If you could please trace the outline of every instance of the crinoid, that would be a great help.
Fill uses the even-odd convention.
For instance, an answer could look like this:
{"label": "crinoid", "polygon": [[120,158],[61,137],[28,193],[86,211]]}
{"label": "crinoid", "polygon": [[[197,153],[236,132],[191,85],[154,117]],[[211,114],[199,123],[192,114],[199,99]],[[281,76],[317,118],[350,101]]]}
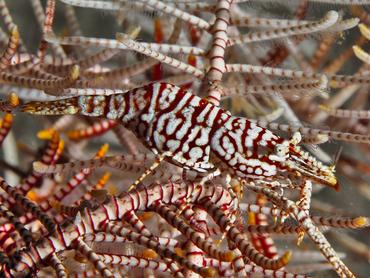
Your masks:
{"label": "crinoid", "polygon": [[[211,1],[103,0],[30,0],[30,8],[23,2],[0,0],[0,12],[3,22],[0,43],[4,50],[0,60],[0,91],[6,96],[0,103],[0,110],[5,112],[0,127],[0,143],[4,145],[3,172],[0,183],[0,269],[5,277],[37,276],[42,277],[121,277],[125,276],[226,277],[305,277],[314,273],[325,276],[336,273],[341,277],[361,276],[365,263],[354,263],[352,258],[369,258],[370,252],[358,230],[356,239],[348,233],[337,234],[338,229],[368,229],[370,219],[360,216],[370,197],[368,183],[370,170],[365,157],[369,152],[368,112],[369,57],[365,45],[369,36],[367,6],[370,1],[289,1],[245,1],[217,0]],[[33,9],[42,39],[25,39],[32,19],[18,19],[21,9]],[[23,130],[47,142],[37,150],[19,130]],[[9,153],[22,155],[22,160],[9,159]],[[336,253],[336,245],[346,248],[349,252]],[[351,209],[343,205],[342,197],[347,203],[357,201]],[[345,197],[340,191],[357,188]]]}

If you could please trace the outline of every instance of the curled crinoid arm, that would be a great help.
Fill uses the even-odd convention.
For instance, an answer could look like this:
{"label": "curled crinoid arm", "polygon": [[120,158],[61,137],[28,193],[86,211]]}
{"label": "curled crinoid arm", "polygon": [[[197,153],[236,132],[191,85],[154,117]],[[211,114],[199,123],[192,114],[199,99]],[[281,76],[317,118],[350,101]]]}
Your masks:
{"label": "curled crinoid arm", "polygon": [[[60,158],[64,148],[64,141],[60,137],[59,133],[52,129],[49,129],[41,131],[37,134],[39,138],[44,140],[48,140],[48,142],[42,153],[41,162],[47,165],[54,165]],[[23,194],[27,194],[30,190],[41,185],[43,179],[40,174],[33,170],[27,177],[25,177],[17,187]]]}
{"label": "curled crinoid arm", "polygon": [[202,238],[200,234],[196,232],[182,220],[178,218],[175,212],[171,211],[171,209],[160,203],[154,205],[152,209],[162,216],[168,222],[182,233],[198,246],[198,247],[204,251],[209,255],[217,259],[224,261],[230,261],[234,258],[232,252],[221,252],[216,249],[212,242],[209,241]]}
{"label": "curled crinoid arm", "polygon": [[75,83],[78,78],[79,74],[79,70],[78,66],[73,67],[68,75],[62,78],[44,79],[40,78],[36,78],[25,76],[20,76],[5,72],[0,73],[0,79],[3,84],[8,84],[25,87],[38,89],[47,91],[58,90],[68,87]]}
{"label": "curled crinoid arm", "polygon": [[[168,249],[164,248],[156,241],[142,235],[138,233],[132,231],[123,235],[130,240],[154,250],[161,256],[172,259],[181,265],[199,274],[204,275],[210,274],[211,270],[207,268],[202,268],[191,263],[187,260],[181,257],[175,253]],[[107,223],[107,231],[114,234],[120,235],[122,228],[118,226]]]}
{"label": "curled crinoid arm", "polygon": [[58,278],[66,278],[68,277],[66,268],[65,267],[62,262],[58,257],[56,254],[52,254],[49,260],[50,260],[50,264],[55,271]]}
{"label": "curled crinoid arm", "polygon": [[[77,187],[92,173],[92,169],[88,167],[84,167],[84,168],[79,171],[81,172],[79,172],[70,178],[70,179],[66,184],[66,185],[61,187],[53,193],[49,199],[41,203],[40,206],[44,211],[49,211],[53,206],[57,205],[65,198],[73,192],[73,190]],[[104,144],[96,154],[95,157],[98,159],[103,157],[108,150],[108,145]]]}
{"label": "curled crinoid arm", "polygon": [[11,197],[15,199],[15,201],[19,203],[26,211],[30,211],[46,228],[50,234],[53,234],[56,228],[56,226],[54,222],[47,214],[42,211],[40,207],[25,197],[19,192],[15,189],[9,185],[8,185],[4,179],[0,178],[0,187]]}
{"label": "curled crinoid arm", "polygon": [[114,277],[113,273],[110,271],[108,267],[99,257],[85,242],[80,239],[77,239],[75,245],[76,243],[77,248],[94,266],[100,273],[103,277],[107,278],[111,278]]}
{"label": "curled crinoid arm", "polygon": [[251,183],[247,187],[258,193],[264,194],[266,196],[277,205],[290,214],[298,221],[306,233],[311,239],[320,249],[323,254],[332,265],[335,271],[342,277],[354,277],[353,273],[347,267],[338,256],[324,236],[314,224],[311,218],[302,210],[291,201],[267,188],[263,188]]}
{"label": "curled crinoid arm", "polygon": [[6,218],[15,228],[19,233],[28,247],[32,240],[32,236],[28,229],[26,229],[22,223],[20,223],[13,213],[6,208],[3,204],[0,204],[0,214],[1,216]]}
{"label": "curled crinoid arm", "polygon": [[258,265],[264,268],[276,270],[286,265],[289,261],[291,256],[291,252],[286,252],[284,255],[277,259],[270,259],[259,252],[245,239],[243,237],[241,232],[233,225],[230,222],[224,213],[210,200],[205,200],[201,205],[207,210],[223,231],[227,231],[227,236],[230,240],[234,242],[238,248],[242,253],[247,255],[249,259]]}
{"label": "curled crinoid arm", "polygon": [[357,110],[341,109],[337,109],[325,106],[326,105],[322,105],[319,107],[330,115],[330,116],[342,118],[362,119],[369,119],[370,117],[370,110]]}
{"label": "curled crinoid arm", "polygon": [[269,40],[278,38],[282,38],[295,35],[301,35],[324,31],[328,29],[336,23],[337,23],[339,17],[338,13],[334,11],[329,11],[322,20],[314,23],[308,23],[300,25],[284,28],[273,30],[254,32],[247,35],[240,36],[239,38],[230,38],[230,44],[238,44],[247,43],[265,40]]}
{"label": "curled crinoid arm", "polygon": [[198,78],[202,78],[204,76],[204,72],[198,69],[177,59],[167,56],[144,46],[140,43],[131,39],[127,34],[117,33],[116,36],[118,41],[125,45],[130,49],[143,54],[175,68],[185,72],[186,73],[191,74]]}
{"label": "curled crinoid arm", "polygon": [[101,120],[101,121],[93,123],[92,125],[86,128],[84,128],[76,130],[72,130],[68,132],[68,137],[73,140],[77,141],[85,139],[89,139],[89,138],[98,136],[110,130],[115,127],[118,123],[117,121],[109,120]]}
{"label": "curled crinoid arm", "polygon": [[[56,0],[48,0],[46,5],[45,14],[40,1],[38,0],[32,0],[31,3],[33,9],[37,19],[38,23],[40,26],[44,35],[49,32],[52,32],[52,26],[54,19]],[[48,43],[43,39],[39,45],[38,52],[38,56],[43,63],[46,53],[48,47]],[[60,57],[66,58],[65,52],[60,45],[51,45],[51,48],[56,55]]]}
{"label": "curled crinoid arm", "polygon": [[80,171],[85,168],[97,168],[105,165],[116,169],[129,171],[138,172],[144,168],[142,164],[148,165],[152,164],[155,159],[155,155],[148,153],[149,154],[126,155],[109,156],[82,161],[73,161],[61,164],[47,165],[39,161],[34,162],[33,166],[35,171],[39,173],[46,174],[66,172],[71,171]]}
{"label": "curled crinoid arm", "polygon": [[[263,253],[267,257],[276,259],[278,255],[278,251],[275,245],[273,238],[269,235],[273,230],[268,231],[267,229],[265,233],[258,229],[268,227],[268,219],[266,215],[260,213],[256,213],[250,212],[248,215],[248,223],[249,225],[245,228],[248,228],[248,232],[250,232],[251,236],[251,240],[255,248],[259,251]],[[256,195],[256,204],[261,206],[265,204],[267,200],[261,195]],[[254,226],[257,227],[257,231],[252,231],[254,230],[250,228]]]}
{"label": "curled crinoid arm", "polygon": [[364,62],[364,63],[369,64],[370,64],[370,55],[366,52],[360,47],[356,45],[354,46],[353,47],[353,51],[357,58]]}

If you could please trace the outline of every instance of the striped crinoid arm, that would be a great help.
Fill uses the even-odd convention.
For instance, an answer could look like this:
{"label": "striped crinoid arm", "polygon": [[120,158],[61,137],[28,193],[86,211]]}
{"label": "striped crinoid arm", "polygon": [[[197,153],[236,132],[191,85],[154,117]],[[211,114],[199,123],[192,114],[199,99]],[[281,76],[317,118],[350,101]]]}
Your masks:
{"label": "striped crinoid arm", "polygon": [[[11,14],[9,10],[5,0],[1,0],[0,3],[0,14],[2,18],[6,28],[7,32],[10,33],[16,28],[16,24],[15,24]],[[26,49],[25,45],[22,40],[23,39],[19,38],[20,50],[23,52],[27,52]]]}
{"label": "striped crinoid arm", "polygon": [[124,155],[110,156],[82,161],[73,161],[61,164],[51,165],[46,165],[39,161],[34,162],[33,166],[35,171],[39,173],[45,174],[60,173],[65,173],[71,171],[80,171],[86,168],[97,168],[105,165],[114,168],[122,170],[133,171],[137,172],[137,168],[143,169],[142,167],[134,164],[148,164],[152,163],[155,158],[155,155],[148,153],[150,154]]}
{"label": "striped crinoid arm", "polygon": [[[370,55],[359,46],[358,45],[354,45],[353,47],[353,51],[357,58],[367,64],[370,64]],[[370,29],[364,24],[360,24],[359,27],[361,34],[367,39],[365,40],[370,40]]]}
{"label": "striped crinoid arm", "polygon": [[[200,56],[205,54],[203,49],[195,47],[170,44],[146,43],[140,43],[141,48],[139,48],[137,44],[135,46],[132,42],[130,45],[122,44],[120,39],[115,40],[111,39],[96,38],[88,37],[70,37],[56,38],[49,35],[45,38],[51,43],[59,43],[63,45],[69,45],[73,46],[82,45],[88,46],[103,47],[111,49],[111,50],[105,51],[80,61],[77,64],[81,63],[82,65],[87,64],[91,64],[96,63],[99,57],[98,55],[103,57],[99,59],[102,61],[104,56],[101,55],[105,53],[106,58],[103,60],[105,60],[114,54],[120,49],[125,50],[130,49],[134,47],[139,52],[146,52],[142,54],[150,56],[160,56],[158,57],[152,57],[158,60],[162,59],[164,60],[165,56],[157,55],[155,54],[159,52],[163,54],[164,53],[189,54]],[[72,67],[69,65],[59,66],[64,72],[67,66]],[[50,69],[55,68],[55,71],[58,71],[58,66],[52,66],[51,64]],[[153,51],[153,54],[148,51],[149,49]],[[168,58],[165,60],[168,61]]]}
{"label": "striped crinoid arm", "polygon": [[331,217],[311,216],[312,220],[317,224],[324,226],[335,227],[354,229],[364,228],[369,226],[370,225],[369,218],[363,217],[355,217],[351,218],[343,217]]}
{"label": "striped crinoid arm", "polygon": [[50,263],[51,267],[55,270],[57,278],[66,278],[68,277],[67,272],[65,267],[61,261],[56,254],[52,254],[50,258]]}
{"label": "striped crinoid arm", "polygon": [[311,239],[317,246],[321,251],[328,261],[333,267],[340,277],[355,277],[354,275],[342,261],[338,256],[327,240],[324,236],[315,225],[309,215],[301,209],[291,201],[267,188],[260,187],[252,183],[250,183],[246,186],[255,192],[263,194],[268,198],[275,204],[294,217],[300,224],[304,230]]}
{"label": "striped crinoid arm", "polygon": [[221,96],[220,88],[218,88],[218,84],[221,82],[223,74],[225,71],[225,61],[224,56],[228,41],[227,29],[230,19],[230,8],[232,4],[232,0],[218,0],[217,5],[215,13],[216,19],[212,26],[210,31],[212,34],[212,44],[209,50],[210,68],[206,74],[205,79],[209,82],[208,87],[208,98],[210,102],[216,105],[219,105]]}
{"label": "striped crinoid arm", "polygon": [[10,113],[6,113],[2,119],[0,121],[0,145],[1,145],[8,134],[12,126],[13,118],[12,114]]}
{"label": "striped crinoid arm", "polygon": [[[112,197],[109,202],[101,205],[94,212],[87,209],[81,214],[79,213],[72,224],[64,228],[58,227],[54,237],[49,236],[47,239],[37,244],[30,250],[24,250],[19,253],[20,258],[13,270],[13,274],[23,270],[26,273],[33,270],[40,261],[46,259],[50,254],[64,250],[73,244],[75,240],[86,234],[90,234],[95,231],[109,231],[139,244],[153,249],[161,256],[172,259],[184,266],[198,273],[205,275],[209,275],[212,271],[209,269],[203,269],[194,265],[183,258],[177,255],[167,247],[171,240],[166,239],[163,241],[156,238],[149,238],[125,228],[120,225],[108,223],[116,223],[116,220],[123,220],[126,213],[139,210],[146,210],[159,199],[168,204],[181,202],[184,197],[192,199],[200,198],[203,196],[208,196],[216,201],[220,205],[225,204],[230,204],[230,198],[220,186],[215,190],[210,186],[196,186],[194,185],[189,188],[186,184],[170,184],[165,186],[159,185],[154,185],[150,188],[139,192],[126,194],[119,199]],[[172,194],[168,195],[166,188],[172,188]],[[196,195],[192,194],[194,190],[198,191]],[[161,196],[159,192],[167,192]]]}
{"label": "striped crinoid arm", "polygon": [[79,74],[79,70],[78,66],[74,66],[68,75],[62,78],[45,79],[41,78],[36,78],[25,76],[17,75],[5,72],[0,73],[0,81],[4,84],[8,84],[22,87],[33,88],[43,90],[59,90],[70,86],[75,83],[78,78]]}
{"label": "striped crinoid arm", "polygon": [[76,245],[78,251],[80,251],[82,255],[83,255],[90,261],[103,277],[108,278],[110,278],[114,277],[113,273],[110,271],[108,267],[99,257],[85,242],[80,239],[76,239],[75,245]]}
{"label": "striped crinoid arm", "polygon": [[[161,256],[173,260],[182,266],[187,268],[192,271],[203,276],[209,277],[213,277],[214,271],[210,268],[203,268],[196,265],[178,255],[174,252],[160,245],[158,242],[140,234],[131,231],[125,234],[125,237],[132,241],[149,248],[152,249]],[[120,234],[121,227],[107,223],[107,227],[109,232],[116,234]]]}
{"label": "striped crinoid arm", "polygon": [[230,38],[230,44],[238,44],[255,42],[260,41],[286,37],[296,35],[303,35],[312,33],[325,31],[331,27],[338,22],[339,17],[338,13],[334,11],[329,11],[322,20],[316,22],[303,24],[295,26],[272,30],[265,31],[253,32],[247,35],[243,35],[237,38]]}
{"label": "striped crinoid arm", "polygon": [[238,230],[230,221],[223,211],[218,207],[210,200],[205,199],[201,201],[201,206],[205,208],[206,210],[212,217],[220,227],[222,230],[227,232],[227,238],[234,242],[243,255],[247,256],[251,261],[265,269],[269,269],[276,270],[285,266],[289,261],[291,256],[291,252],[284,253],[284,255],[277,259],[271,259],[265,256],[254,248],[243,236],[241,231]]}
{"label": "striped crinoid arm", "polygon": [[155,204],[152,209],[164,218],[169,223],[192,241],[198,247],[204,251],[208,255],[222,261],[231,261],[234,256],[232,252],[221,252],[216,249],[214,243],[207,240],[203,239],[201,235],[195,231],[182,220],[178,218],[176,213],[166,206],[159,204]]}
{"label": "striped crinoid arm", "polygon": [[[60,206],[60,202],[65,198],[71,194],[76,187],[77,187],[86,180],[88,176],[92,173],[92,169],[88,167],[82,169],[77,173],[73,176],[70,179],[66,184],[67,185],[62,186],[51,195],[50,198],[40,203],[40,207],[47,212],[51,210],[54,207],[58,208]],[[103,145],[97,153],[96,152],[95,158],[98,159],[102,158],[108,150],[108,145]]]}
{"label": "striped crinoid arm", "polygon": [[69,131],[68,133],[68,137],[72,140],[78,141],[98,136],[107,132],[115,127],[118,123],[117,121],[107,120],[102,120],[100,121],[92,124],[92,125],[85,128],[74,130]]}
{"label": "striped crinoid arm", "polygon": [[19,42],[19,36],[18,27],[16,26],[14,26],[11,31],[11,33],[9,39],[8,45],[7,47],[3,53],[0,58],[0,69],[3,70],[10,66],[11,60],[12,58],[15,54],[16,53]]}
{"label": "striped crinoid arm", "polygon": [[[276,246],[274,241],[268,233],[261,233],[259,230],[258,234],[252,232],[254,231],[249,231],[251,234],[251,239],[254,246],[257,250],[261,252],[267,257],[272,258],[276,258],[278,255]],[[258,213],[257,214],[252,212],[248,214],[248,224],[249,224],[247,228],[249,228],[253,225],[257,225],[257,227],[266,227],[268,224],[268,219],[266,215]],[[261,195],[257,195],[256,200],[256,205],[262,206],[266,203],[266,199]]]}
{"label": "striped crinoid arm", "polygon": [[[59,64],[47,63],[43,63],[41,66],[42,69],[47,71],[47,72],[60,75],[64,75],[69,73],[72,69],[74,67],[78,66],[82,75],[85,75],[84,72],[89,69],[94,67],[94,66],[104,62],[110,59],[120,51],[116,49],[105,49],[95,54],[90,55],[84,58],[77,61],[70,61],[66,59],[66,61]],[[51,34],[46,34],[45,36],[47,40],[54,42],[57,40],[52,40],[50,38]]]}
{"label": "striped crinoid arm", "polygon": [[50,234],[52,234],[55,232],[56,226],[53,220],[45,213],[44,213],[38,205],[28,199],[22,194],[17,190],[9,185],[8,185],[4,179],[0,178],[0,187],[11,197],[25,209],[25,210],[30,212],[43,224]]}
{"label": "striped crinoid arm", "polygon": [[[47,33],[52,31],[52,27],[54,19],[56,0],[48,0],[46,5],[45,12],[44,11],[40,1],[38,0],[32,0],[31,3],[33,9],[37,20],[43,32],[43,37]],[[48,44],[43,38],[39,45],[38,56],[43,63],[45,57],[48,46]],[[51,45],[52,50],[57,56],[66,58],[65,52],[60,45]]]}
{"label": "striped crinoid arm", "polygon": [[119,266],[120,269],[123,269],[127,271],[133,268],[140,268],[153,270],[162,273],[170,272],[170,268],[169,268],[168,264],[147,258],[142,258],[134,256],[116,255],[102,254],[98,254],[99,257],[107,264],[113,266]]}
{"label": "striped crinoid arm", "polygon": [[[58,161],[62,154],[64,147],[64,141],[60,137],[59,133],[52,129],[50,129],[41,131],[37,134],[39,138],[44,140],[48,140],[47,145],[43,151],[41,158],[42,163],[46,165],[54,165]],[[41,185],[43,179],[39,173],[33,171],[26,177],[25,177],[17,187],[23,194],[27,194],[30,190]]]}
{"label": "striped crinoid arm", "polygon": [[[20,222],[19,221],[12,212],[7,209],[3,204],[0,204],[0,215],[8,220],[10,224],[12,224],[14,227],[19,233],[23,239],[26,245],[29,246],[32,240],[32,236],[30,231],[24,227],[24,225]],[[7,248],[1,248],[5,250]],[[4,241],[5,243],[5,239],[3,238]],[[8,232],[9,234],[9,231],[5,231]]]}
{"label": "striped crinoid arm", "polygon": [[157,60],[163,63],[185,72],[186,73],[193,75],[198,78],[202,78],[204,75],[203,71],[177,59],[167,56],[149,48],[136,41],[133,40],[125,34],[119,33],[117,35],[117,40],[123,44],[128,48]]}

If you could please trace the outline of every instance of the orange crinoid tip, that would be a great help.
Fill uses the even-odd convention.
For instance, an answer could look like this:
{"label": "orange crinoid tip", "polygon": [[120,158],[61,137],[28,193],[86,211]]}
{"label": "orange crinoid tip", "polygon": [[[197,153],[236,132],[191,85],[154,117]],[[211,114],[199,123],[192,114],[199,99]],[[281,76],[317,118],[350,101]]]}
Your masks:
{"label": "orange crinoid tip", "polygon": [[202,275],[200,276],[207,277],[215,277],[216,273],[216,270],[213,268],[203,268],[200,273]]}
{"label": "orange crinoid tip", "polygon": [[358,217],[353,220],[355,221],[353,221],[355,226],[359,228],[365,227],[370,225],[370,223],[369,218],[365,217]]}
{"label": "orange crinoid tip", "polygon": [[8,100],[10,105],[13,107],[17,107],[20,103],[19,97],[13,92],[9,95],[9,100]]}

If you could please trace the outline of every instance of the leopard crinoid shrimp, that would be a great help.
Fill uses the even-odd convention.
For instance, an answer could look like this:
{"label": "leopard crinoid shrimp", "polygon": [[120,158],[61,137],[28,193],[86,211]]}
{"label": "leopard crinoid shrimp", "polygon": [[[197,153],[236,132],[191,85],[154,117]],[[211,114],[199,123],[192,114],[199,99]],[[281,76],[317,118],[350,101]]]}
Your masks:
{"label": "leopard crinoid shrimp", "polygon": [[370,252],[365,240],[370,218],[359,215],[368,213],[370,169],[366,162],[370,152],[368,92],[370,59],[365,46],[370,38],[368,7],[370,0],[294,0],[288,1],[196,0],[39,0],[21,1],[0,0],[0,93],[5,95],[0,104],[0,138],[0,277],[280,277],[303,278],[313,276],[363,277]]}
{"label": "leopard crinoid shrimp", "polygon": [[210,171],[216,167],[210,158],[213,154],[229,168],[231,173],[241,178],[263,179],[267,182],[271,182],[283,173],[287,172],[308,178],[336,188],[338,184],[332,167],[325,166],[297,146],[301,139],[301,135],[297,132],[291,140],[284,140],[271,132],[244,118],[236,117],[217,106],[176,86],[166,83],[153,83],[144,87],[135,89],[126,93],[107,96],[83,96],[50,102],[33,102],[23,105],[22,111],[34,114],[49,115],[72,115],[76,114],[95,117],[101,117],[117,121],[130,129],[157,155],[166,157],[184,168],[201,172]]}

